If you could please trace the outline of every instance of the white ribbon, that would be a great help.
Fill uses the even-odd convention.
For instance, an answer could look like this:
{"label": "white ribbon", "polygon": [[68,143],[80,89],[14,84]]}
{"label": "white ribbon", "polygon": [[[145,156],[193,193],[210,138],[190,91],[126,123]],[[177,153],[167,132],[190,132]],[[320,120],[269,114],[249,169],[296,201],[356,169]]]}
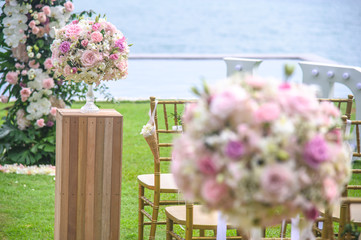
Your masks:
{"label": "white ribbon", "polygon": [[226,240],[226,236],[227,226],[226,221],[223,217],[221,213],[222,212],[218,212],[218,216],[217,231],[217,240]]}
{"label": "white ribbon", "polygon": [[147,122],[150,124],[154,125],[154,123],[155,113],[157,108],[158,100],[155,101],[155,106],[153,112],[152,112],[150,108],[149,113],[150,114],[148,114],[150,118],[151,119]]}
{"label": "white ribbon", "polygon": [[291,221],[291,240],[299,240],[300,238],[299,221],[299,216],[298,214],[296,218],[292,218]]}

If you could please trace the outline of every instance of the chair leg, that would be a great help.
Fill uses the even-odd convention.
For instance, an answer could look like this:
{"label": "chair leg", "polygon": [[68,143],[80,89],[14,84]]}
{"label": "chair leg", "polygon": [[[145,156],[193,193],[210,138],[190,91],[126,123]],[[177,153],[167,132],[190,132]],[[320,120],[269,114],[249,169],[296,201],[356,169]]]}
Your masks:
{"label": "chair leg", "polygon": [[144,203],[141,197],[145,196],[144,195],[144,187],[139,184],[138,202],[138,240],[143,240],[144,234],[144,216],[142,212],[142,211],[144,208]]}
{"label": "chair leg", "polygon": [[166,223],[166,240],[172,240],[172,237],[170,233],[171,232],[173,231],[173,221],[169,218],[167,216]]}
{"label": "chair leg", "polygon": [[155,191],[154,194],[154,199],[153,204],[154,204],[153,208],[151,224],[150,235],[149,240],[154,240],[155,238],[157,224],[158,218],[159,208],[160,196],[159,192]]}
{"label": "chair leg", "polygon": [[205,230],[204,229],[200,229],[199,231],[200,233],[200,237],[204,237],[205,235]]}

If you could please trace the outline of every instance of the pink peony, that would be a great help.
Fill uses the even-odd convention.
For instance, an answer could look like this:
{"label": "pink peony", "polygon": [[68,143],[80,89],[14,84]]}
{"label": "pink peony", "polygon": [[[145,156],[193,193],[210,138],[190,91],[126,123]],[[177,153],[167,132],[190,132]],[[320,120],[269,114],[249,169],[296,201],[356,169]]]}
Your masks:
{"label": "pink peony", "polygon": [[55,107],[51,107],[50,112],[50,113],[52,116],[56,116],[57,110],[57,108]]}
{"label": "pink peony", "polygon": [[36,122],[37,126],[39,126],[41,128],[45,126],[45,124],[44,119],[40,118],[42,119],[38,119]]}
{"label": "pink peony", "polygon": [[233,159],[239,159],[245,152],[244,144],[242,142],[238,141],[229,141],[226,146],[225,149],[225,155],[230,158]]}
{"label": "pink peony", "polygon": [[33,20],[29,22],[29,26],[30,28],[34,28],[36,25],[35,21]]}
{"label": "pink peony", "polygon": [[36,69],[39,68],[40,64],[38,62],[37,64],[35,60],[31,60],[29,63],[29,67],[32,68]]}
{"label": "pink peony", "polygon": [[1,95],[0,98],[1,102],[3,103],[7,103],[8,101],[8,96]]}
{"label": "pink peony", "polygon": [[89,40],[85,39],[81,41],[81,45],[84,47],[87,47],[88,43],[88,41]]}
{"label": "pink peony", "polygon": [[338,196],[338,187],[336,183],[333,179],[328,177],[329,178],[324,179],[323,184],[324,193],[326,198],[329,202],[333,202]]}
{"label": "pink peony", "polygon": [[103,35],[98,31],[96,31],[91,34],[91,38],[93,42],[101,42],[103,38]]}
{"label": "pink peony", "polygon": [[108,57],[112,60],[117,60],[119,58],[117,54],[112,54]]}
{"label": "pink peony", "polygon": [[202,187],[201,192],[202,197],[212,206],[217,206],[224,199],[226,199],[228,190],[228,186],[226,184],[222,183],[218,183],[215,179],[211,178],[211,179],[206,180]]}
{"label": "pink peony", "polygon": [[305,144],[303,153],[304,159],[305,162],[312,168],[317,169],[321,163],[327,161],[329,157],[327,143],[322,135],[316,135],[316,136]]}
{"label": "pink peony", "polygon": [[94,23],[92,26],[92,30],[95,31],[97,31],[101,26],[101,24],[99,23]]}
{"label": "pink peony", "polygon": [[75,24],[69,24],[71,25],[67,25],[65,29],[65,35],[67,38],[76,39],[78,38],[82,30],[82,29],[79,25]]}
{"label": "pink peony", "polygon": [[202,172],[204,174],[211,175],[215,175],[217,172],[217,168],[215,162],[212,157],[208,156],[203,156],[205,157],[202,157],[198,160],[197,165],[201,173]]}
{"label": "pink peony", "polygon": [[67,12],[72,12],[74,9],[73,3],[69,1],[65,3],[64,6]]}
{"label": "pink peony", "polygon": [[51,58],[47,58],[44,62],[44,65],[47,70],[48,68],[48,70],[52,68],[53,66]]}
{"label": "pink peony", "polygon": [[281,111],[278,105],[274,103],[266,103],[262,105],[254,112],[254,118],[256,122],[270,122],[276,120],[279,116]]}
{"label": "pink peony", "polygon": [[81,61],[84,67],[91,67],[95,65],[99,60],[101,60],[98,54],[98,53],[89,50],[85,50],[81,57]]}
{"label": "pink peony", "polygon": [[289,168],[280,164],[274,164],[266,167],[261,177],[261,186],[264,192],[269,196],[269,200],[279,202],[286,200],[292,193],[294,187],[293,181],[294,183],[293,175]]}
{"label": "pink peony", "polygon": [[32,33],[36,35],[37,34],[38,34],[40,29],[37,27],[33,27],[32,29]]}
{"label": "pink peony", "polygon": [[8,72],[6,76],[6,81],[10,84],[15,85],[18,81],[18,73],[16,72]]}
{"label": "pink peony", "polygon": [[31,92],[30,88],[22,88],[21,92],[20,90],[20,94],[23,98],[24,97],[28,98],[30,96]]}
{"label": "pink peony", "polygon": [[45,14],[46,13],[40,12],[38,14],[38,20],[42,23],[46,22],[47,18]]}
{"label": "pink peony", "polygon": [[51,10],[49,6],[44,6],[42,9],[44,13],[46,16],[50,16],[51,14]]}
{"label": "pink peony", "polygon": [[54,87],[54,82],[53,78],[45,78],[47,79],[43,79],[42,85],[44,89],[50,89]]}

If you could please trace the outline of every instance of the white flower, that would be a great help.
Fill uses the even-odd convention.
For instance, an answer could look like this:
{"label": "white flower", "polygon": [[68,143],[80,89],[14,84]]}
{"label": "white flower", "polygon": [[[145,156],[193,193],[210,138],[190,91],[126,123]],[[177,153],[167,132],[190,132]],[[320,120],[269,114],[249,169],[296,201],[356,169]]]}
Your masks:
{"label": "white flower", "polygon": [[37,53],[36,57],[37,59],[41,58],[41,54],[39,53]]}
{"label": "white flower", "polygon": [[154,125],[150,124],[151,123],[146,123],[148,124],[144,125],[140,133],[141,135],[142,133],[144,137],[146,137],[150,136],[154,133],[155,129]]}
{"label": "white flower", "polygon": [[34,53],[33,52],[29,52],[28,55],[31,59],[32,58],[34,57]]}

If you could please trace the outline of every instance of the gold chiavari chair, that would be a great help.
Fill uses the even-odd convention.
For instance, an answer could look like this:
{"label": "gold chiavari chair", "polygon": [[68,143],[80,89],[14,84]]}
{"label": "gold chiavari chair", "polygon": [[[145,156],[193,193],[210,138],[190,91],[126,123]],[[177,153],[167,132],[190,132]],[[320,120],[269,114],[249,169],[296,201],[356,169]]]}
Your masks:
{"label": "gold chiavari chair", "polygon": [[[167,223],[164,221],[159,221],[158,218],[160,205],[171,205],[183,203],[185,202],[179,199],[173,200],[161,199],[161,195],[178,194],[178,189],[171,173],[161,173],[161,163],[171,161],[172,135],[178,135],[182,132],[180,128],[182,126],[180,120],[181,114],[185,107],[186,103],[194,102],[194,100],[161,100],[157,101],[155,97],[150,97],[150,107],[152,114],[154,111],[154,121],[156,133],[155,143],[147,143],[151,146],[153,144],[152,150],[154,161],[154,172],[150,174],[143,174],[138,176],[139,192],[138,199],[139,203],[138,216],[138,239],[143,240],[144,236],[144,229],[145,225],[150,225],[150,232],[149,239],[155,239],[157,225]],[[152,195],[153,199],[151,200],[146,197],[146,190]],[[145,221],[145,217],[150,220],[151,221]],[[149,206],[150,210],[145,207]]]}
{"label": "gold chiavari chair", "polygon": [[[361,220],[360,222],[361,214],[361,197],[346,197],[341,200],[341,208],[342,206],[341,213],[341,220],[340,224],[343,224],[344,227],[346,224],[354,224],[358,227],[360,227],[361,225]],[[340,234],[339,239],[343,239],[348,240],[350,239],[354,239],[358,240],[354,237],[352,237],[350,232],[347,233],[343,231],[345,231],[345,227],[340,232]]]}
{"label": "gold chiavari chair", "polygon": [[326,101],[334,103],[342,112],[342,115],[346,115],[348,119],[351,119],[352,108],[353,102],[353,95],[349,94],[347,98],[319,98],[320,103],[321,102]]}

